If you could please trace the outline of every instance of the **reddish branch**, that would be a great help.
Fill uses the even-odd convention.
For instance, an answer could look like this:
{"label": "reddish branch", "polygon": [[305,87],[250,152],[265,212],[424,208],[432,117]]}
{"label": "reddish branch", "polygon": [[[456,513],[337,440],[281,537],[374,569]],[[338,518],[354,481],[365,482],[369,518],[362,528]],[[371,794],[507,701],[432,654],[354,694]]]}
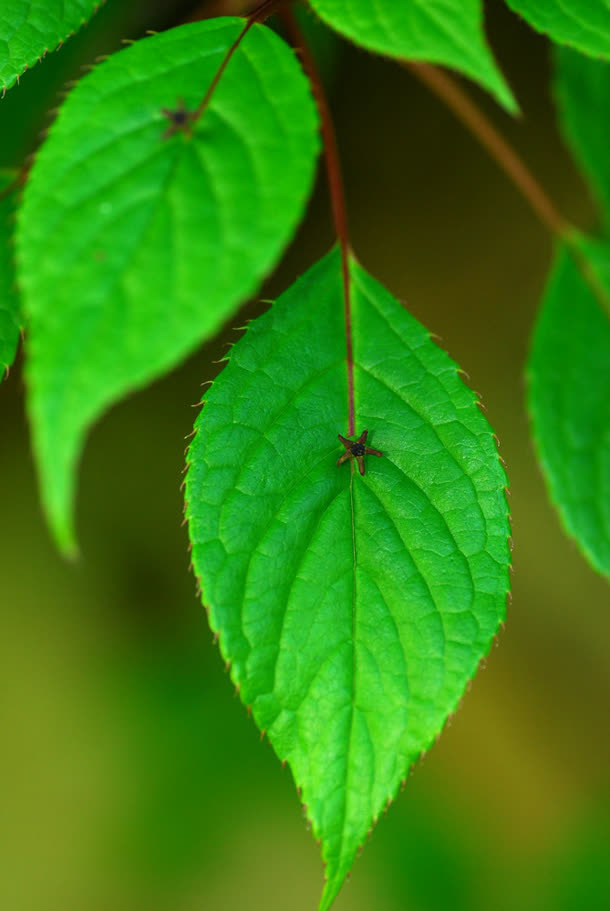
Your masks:
{"label": "reddish branch", "polygon": [[287,0],[265,0],[247,15],[244,27],[228,51],[197,109],[190,115],[189,120],[191,124],[200,119],[205,111],[214,92],[231,59],[250,30],[255,24],[263,22],[272,15],[280,4]]}
{"label": "reddish branch", "polygon": [[545,227],[568,248],[577,267],[594,296],[610,316],[610,296],[579,246],[576,230],[558,211],[544,190],[515,151],[488,120],[483,113],[460,87],[447,73],[429,64],[405,62],[405,66],[443,102],[476,138],[498,164],[517,188]]}
{"label": "reddish branch", "polygon": [[344,300],[348,394],[348,436],[353,436],[355,432],[354,375],[351,308],[351,283],[349,267],[350,249],[347,214],[338,146],[332,119],[320,76],[314,59],[292,10],[286,8],[279,11],[280,17],[284,23],[292,42],[299,52],[315,97],[320,116],[325,162],[334,222],[341,254]]}
{"label": "reddish branch", "polygon": [[566,241],[572,232],[571,226],[557,210],[541,186],[515,151],[489,121],[483,113],[454,79],[445,72],[434,66],[425,63],[405,62],[405,66],[442,101],[479,141],[504,171],[518,189],[542,222],[556,237]]}

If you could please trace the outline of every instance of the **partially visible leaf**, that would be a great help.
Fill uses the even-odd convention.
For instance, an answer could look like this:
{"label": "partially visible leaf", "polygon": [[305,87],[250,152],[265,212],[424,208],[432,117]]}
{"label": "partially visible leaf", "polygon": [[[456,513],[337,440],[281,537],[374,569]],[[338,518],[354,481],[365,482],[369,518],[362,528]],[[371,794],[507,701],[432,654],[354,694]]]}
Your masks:
{"label": "partially visible leaf", "polygon": [[356,43],[371,50],[394,57],[446,65],[455,69],[476,81],[490,91],[507,110],[515,113],[517,105],[499,70],[487,45],[483,30],[482,0],[366,0],[310,0],[311,5],[325,22]]}
{"label": "partially visible leaf", "polygon": [[555,54],[556,67],[555,90],[561,126],[568,142],[598,198],[606,228],[610,228],[610,63],[593,59],[566,48],[557,48]]}
{"label": "partially visible leaf", "polygon": [[[529,404],[536,443],[550,496],[557,507],[564,526],[596,570],[610,576],[610,244],[577,237],[558,253],[534,332],[529,363]],[[610,106],[610,65],[564,48],[556,49],[556,91],[561,127],[599,202],[606,233],[610,227],[610,164],[607,117]],[[578,15],[584,19],[594,11],[596,4],[581,5]],[[606,16],[610,17],[610,5],[605,5]]]}
{"label": "partially visible leaf", "polygon": [[297,5],[294,13],[303,32],[308,45],[313,53],[319,72],[325,86],[333,85],[337,76],[338,66],[345,46],[339,35],[333,30],[328,28],[312,10],[308,5]]}
{"label": "partially visible leaf", "polygon": [[202,118],[194,125],[192,137],[180,132],[163,139],[169,124],[161,109],[176,109],[180,97],[189,111],[195,109],[244,24],[243,20],[232,18],[193,23],[142,41],[117,54],[80,81],[67,100],[37,158],[28,181],[18,227],[18,269],[29,326],[28,363],[29,411],[45,509],[60,547],[69,552],[74,546],[71,512],[76,464],[88,426],[112,403],[175,365],[213,332],[256,287],[275,262],[294,231],[311,188],[318,145],[315,108],[307,82],[291,49],[269,29],[256,25],[232,57]]}
{"label": "partially visible leaf", "polygon": [[55,49],[90,18],[100,4],[101,0],[44,0],[40,3],[29,0],[3,0],[0,10],[0,89],[2,94],[15,83],[27,68],[32,66],[42,58],[44,54]]}
{"label": "partially visible leaf", "polygon": [[322,911],[330,907],[368,832],[420,753],[429,748],[458,702],[504,617],[509,578],[508,523],[503,474],[491,429],[453,363],[397,301],[357,265],[351,263],[356,432],[369,431],[367,443],[383,451],[383,458],[369,456],[364,477],[353,470],[353,463],[337,465],[347,414],[346,350],[340,253],[336,249],[306,274],[234,346],[227,366],[208,392],[189,453],[186,494],[193,563],[224,658],[230,662],[232,679],[280,758],[290,764],[327,866]]}
{"label": "partially visible leaf", "polygon": [[[15,205],[15,194],[9,193],[5,196],[0,195],[0,381],[15,358],[20,329],[18,316],[19,304],[15,286],[14,264],[13,259],[14,253],[12,240]],[[0,194],[7,190],[14,180],[14,174],[0,171]]]}
{"label": "partially visible leaf", "polygon": [[506,0],[510,8],[524,17],[536,30],[548,34],[555,42],[568,45],[578,50],[595,56],[610,57],[610,0]]}
{"label": "partially visible leaf", "polygon": [[[580,269],[576,263],[573,254],[562,248],[558,253],[535,329],[528,369],[529,387],[529,404],[536,444],[551,498],[557,507],[567,532],[574,537],[590,563],[601,573],[610,575],[610,309],[604,310],[598,296],[605,294],[610,301],[610,249],[582,239],[579,245]],[[582,269],[588,267],[590,278],[585,280]],[[595,295],[591,287],[599,283],[599,294]]]}

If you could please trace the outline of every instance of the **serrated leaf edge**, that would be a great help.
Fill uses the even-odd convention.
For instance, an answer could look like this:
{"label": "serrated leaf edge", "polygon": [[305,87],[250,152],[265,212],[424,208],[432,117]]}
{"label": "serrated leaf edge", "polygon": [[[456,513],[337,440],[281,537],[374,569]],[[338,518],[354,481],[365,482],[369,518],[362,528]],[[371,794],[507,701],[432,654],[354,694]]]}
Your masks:
{"label": "serrated leaf edge", "polygon": [[[405,771],[393,794],[389,795],[383,810],[384,816],[405,787],[414,767],[423,761],[432,747],[437,743],[446,727],[450,725],[479,671],[485,668],[490,651],[504,630],[505,621],[501,620],[495,633],[491,638],[486,652],[480,659],[471,677],[465,682],[464,687],[452,710],[448,713],[443,724],[428,744]],[[249,718],[253,720],[252,705],[241,701],[241,684],[235,681],[232,672],[232,662],[225,654],[220,630],[214,628],[211,620],[210,607],[205,602],[201,578],[197,573],[190,555],[193,546],[190,540],[186,551],[189,558],[189,571],[193,573],[196,583],[196,595],[204,607],[214,643],[217,647],[224,662],[224,668],[233,683],[235,696],[239,697]],[[307,796],[293,775],[294,784],[304,817],[317,845],[321,847],[322,837],[315,831],[313,821],[308,814]],[[510,493],[505,461],[499,452],[499,437],[492,431],[491,435],[495,442],[498,461],[502,468],[506,482],[504,486],[507,525],[512,526],[509,497]],[[486,412],[480,393],[472,389],[465,380],[470,378],[465,371],[452,361],[456,374],[474,397],[473,405]],[[182,471],[184,477],[179,487],[182,492],[185,487],[187,474],[191,464],[189,458],[190,448],[200,429],[196,426],[184,438],[189,441],[185,449],[185,465]],[[365,839],[358,845],[356,858],[360,856],[366,843],[370,839],[379,820],[379,815],[373,818]],[[507,537],[509,582],[514,570],[512,558],[513,538],[511,533]],[[281,763],[282,770],[287,766],[287,758],[280,756],[267,736],[266,730],[260,730],[261,741],[266,739]],[[189,501],[184,498],[182,526],[189,526]],[[512,600],[512,591],[509,583],[505,594],[505,617]],[[439,336],[428,331],[428,338],[442,350]],[[327,860],[323,859],[324,891],[330,880],[326,876]],[[326,911],[334,902],[334,897],[329,904],[324,904],[322,898],[319,911]],[[202,410],[207,400],[203,399],[191,407]],[[214,363],[226,363],[231,359],[229,354]],[[201,384],[212,387],[216,380],[208,380]],[[244,329],[242,339],[247,333],[249,325],[234,330]],[[273,305],[276,301],[262,301]],[[230,343],[231,349],[235,343]]]}
{"label": "serrated leaf edge", "polygon": [[[72,37],[86,25],[91,20],[83,18],[78,26],[67,33],[54,48],[45,47],[41,54],[30,67],[27,63],[22,70],[14,75],[14,81],[2,85],[2,90],[0,94],[0,100],[4,98],[6,94],[15,84],[19,86],[21,77],[30,69],[41,62],[46,57],[47,53],[53,53],[61,49],[66,40]],[[92,11],[91,17],[95,16],[99,10],[101,6],[105,4],[107,0],[98,0]]]}

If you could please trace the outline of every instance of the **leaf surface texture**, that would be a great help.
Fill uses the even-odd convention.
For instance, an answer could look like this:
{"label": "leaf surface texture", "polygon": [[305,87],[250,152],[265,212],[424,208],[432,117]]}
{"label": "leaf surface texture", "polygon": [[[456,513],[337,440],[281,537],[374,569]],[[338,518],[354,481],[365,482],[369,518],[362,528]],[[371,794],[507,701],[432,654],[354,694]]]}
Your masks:
{"label": "leaf surface texture", "polygon": [[25,70],[39,61],[46,52],[54,50],[89,19],[100,4],[100,0],[2,0],[0,7],[0,93],[14,85]]}
{"label": "leaf surface texture", "polygon": [[45,507],[60,545],[68,551],[74,544],[70,513],[76,463],[88,426],[113,402],[174,366],[221,325],[274,265],[296,227],[311,188],[318,145],[316,112],[308,84],[291,49],[269,29],[256,25],[233,55],[201,119],[194,124],[191,137],[180,130],[164,139],[169,123],[162,109],[178,111],[181,98],[190,112],[196,108],[245,22],[234,17],[186,25],[142,41],[117,54],[80,81],[63,106],[28,180],[18,231],[19,276],[29,323],[29,411]]}
{"label": "leaf surface texture", "polygon": [[518,107],[500,72],[486,43],[483,28],[483,10],[481,0],[311,0],[311,5],[325,22],[356,43],[373,51],[399,58],[447,65],[470,77],[488,89],[504,107],[513,113]]}
{"label": "leaf surface texture", "polygon": [[508,6],[525,18],[533,28],[550,36],[555,42],[570,46],[582,52],[596,56],[610,58],[610,0],[507,0]]}
{"label": "leaf surface texture", "polygon": [[428,749],[459,700],[504,617],[509,557],[505,479],[491,430],[450,359],[401,305],[354,262],[351,266],[357,436],[368,428],[368,444],[383,451],[383,458],[367,456],[365,476],[353,471],[353,462],[337,465],[347,414],[346,350],[340,255],[335,249],[286,292],[232,349],[228,363],[207,394],[189,453],[186,496],[193,562],[210,620],[241,696],[282,760],[288,760],[326,863],[327,882],[320,908],[329,909],[367,833],[422,751]]}

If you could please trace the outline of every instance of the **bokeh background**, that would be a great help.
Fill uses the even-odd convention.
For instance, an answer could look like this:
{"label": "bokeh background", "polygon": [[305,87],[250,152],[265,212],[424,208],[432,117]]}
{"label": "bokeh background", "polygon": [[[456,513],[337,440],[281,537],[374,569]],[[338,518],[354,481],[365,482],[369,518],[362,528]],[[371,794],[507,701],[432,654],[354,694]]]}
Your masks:
{"label": "bokeh background", "polygon": [[[197,600],[188,566],[186,530],[180,526],[183,452],[202,382],[213,377],[236,327],[265,306],[249,302],[220,336],[169,376],[115,408],[94,429],[84,456],[77,508],[82,557],[74,566],[59,559],[41,517],[24,413],[21,358],[0,390],[0,782],[0,908],[10,911],[314,911],[323,883],[318,850],[305,826],[288,769],[283,771],[235,696]],[[529,437],[523,374],[529,335],[552,256],[552,241],[504,176],[438,102],[397,65],[317,35],[343,157],[354,246],[362,263],[435,332],[481,393],[510,471],[514,517],[514,591],[507,624],[463,704],[372,836],[336,905],[337,911],[606,910],[610,891],[610,598],[606,583],[595,575],[562,531],[546,496]],[[595,224],[594,206],[559,137],[551,100],[549,47],[495,1],[486,7],[489,38],[522,106],[523,117],[512,122],[473,86],[472,94],[522,153],[563,212],[583,227]],[[120,40],[239,4],[109,0],[85,29],[25,76],[0,104],[0,165],[17,164],[32,150],[65,81],[79,76],[81,66],[120,47]],[[325,183],[320,179],[305,224],[261,298],[278,294],[330,246],[332,237]]]}

